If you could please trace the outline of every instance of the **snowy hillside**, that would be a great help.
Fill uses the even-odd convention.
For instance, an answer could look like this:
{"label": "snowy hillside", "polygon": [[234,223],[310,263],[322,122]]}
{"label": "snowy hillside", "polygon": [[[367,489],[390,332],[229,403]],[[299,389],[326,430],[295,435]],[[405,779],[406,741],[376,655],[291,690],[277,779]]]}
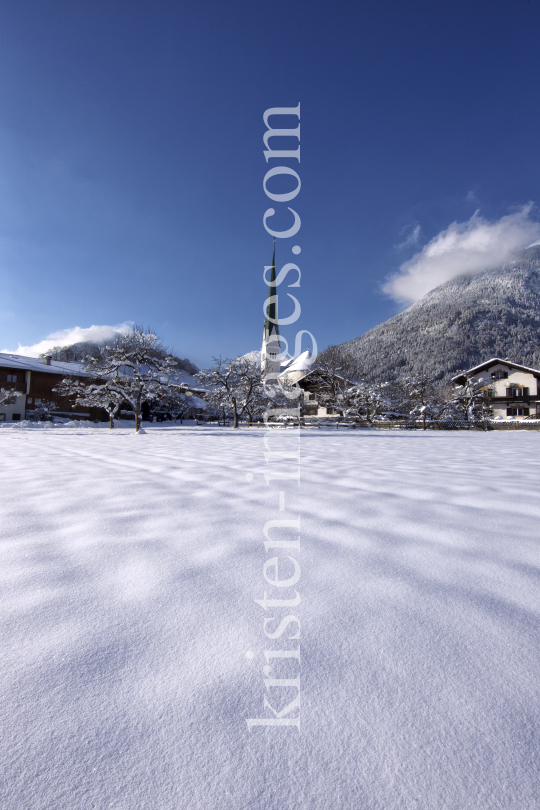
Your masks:
{"label": "snowy hillside", "polygon": [[[1,531],[0,700],[0,807],[6,810],[449,810],[538,810],[540,765],[539,518],[540,433],[470,433],[308,430],[301,433],[302,486],[288,487],[283,518],[301,520],[300,642],[265,638],[262,621],[277,614],[256,604],[272,586],[263,578],[265,522],[277,514],[279,483],[265,484],[263,431],[149,426],[145,435],[101,428],[31,429],[5,426],[0,432],[2,467]],[[292,648],[301,643],[301,728],[247,728],[246,719],[267,715],[264,683],[265,650]]]}
{"label": "snowy hillside", "polygon": [[344,350],[350,351],[358,357],[366,374],[380,381],[397,379],[422,368],[438,379],[448,378],[452,372],[473,366],[491,357],[504,357],[536,368],[540,368],[540,246],[531,246],[518,259],[499,268],[486,271],[476,276],[463,276],[452,280],[431,291],[403,312],[372,329],[362,336],[341,345]]}
{"label": "snowy hillside", "polygon": [[247,360],[256,364],[260,367],[261,361],[261,350],[254,350],[249,352],[239,358],[242,359]]}

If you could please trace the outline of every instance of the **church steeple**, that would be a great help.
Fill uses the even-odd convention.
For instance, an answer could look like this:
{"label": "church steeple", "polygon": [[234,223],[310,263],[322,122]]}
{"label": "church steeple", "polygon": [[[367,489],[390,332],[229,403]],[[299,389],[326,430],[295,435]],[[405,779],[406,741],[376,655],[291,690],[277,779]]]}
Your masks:
{"label": "church steeple", "polygon": [[274,245],[269,288],[266,310],[266,317],[263,332],[263,338],[261,354],[261,364],[262,370],[268,373],[279,373],[280,369],[280,364],[279,355],[281,350],[280,347],[278,317],[278,306],[277,291],[275,283],[276,279],[275,256],[275,238]]}

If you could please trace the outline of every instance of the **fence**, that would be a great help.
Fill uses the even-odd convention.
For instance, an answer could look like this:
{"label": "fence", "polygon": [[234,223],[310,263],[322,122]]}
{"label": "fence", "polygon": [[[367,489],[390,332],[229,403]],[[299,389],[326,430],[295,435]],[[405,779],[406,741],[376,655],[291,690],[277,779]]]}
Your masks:
{"label": "fence", "polygon": [[[478,431],[507,430],[540,430],[540,420],[533,420],[497,421],[488,419],[471,421],[461,420],[435,421],[426,421],[425,430],[474,430]],[[351,422],[308,420],[300,419],[300,427],[315,429],[327,428],[342,429],[356,429],[373,428],[389,430],[422,430],[424,426],[422,420],[402,420],[374,421],[370,423],[363,421]],[[265,423],[257,421],[250,424],[246,422],[239,422],[239,428],[275,428],[298,427],[299,422],[291,420],[286,422],[275,422]],[[208,425],[217,426],[218,422],[197,422],[198,425]],[[227,420],[226,424],[220,423],[220,426],[232,427],[232,420]]]}

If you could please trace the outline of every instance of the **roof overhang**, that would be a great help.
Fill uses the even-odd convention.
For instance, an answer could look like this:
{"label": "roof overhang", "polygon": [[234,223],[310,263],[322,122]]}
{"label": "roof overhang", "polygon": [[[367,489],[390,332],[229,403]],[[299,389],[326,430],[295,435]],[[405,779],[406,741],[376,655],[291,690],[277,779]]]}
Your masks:
{"label": "roof overhang", "polygon": [[479,365],[459,374],[452,378],[452,382],[458,383],[462,380],[466,380],[466,375],[475,375],[496,365],[501,365],[524,372],[531,373],[538,378],[540,378],[540,370],[524,366],[502,358],[493,358]]}

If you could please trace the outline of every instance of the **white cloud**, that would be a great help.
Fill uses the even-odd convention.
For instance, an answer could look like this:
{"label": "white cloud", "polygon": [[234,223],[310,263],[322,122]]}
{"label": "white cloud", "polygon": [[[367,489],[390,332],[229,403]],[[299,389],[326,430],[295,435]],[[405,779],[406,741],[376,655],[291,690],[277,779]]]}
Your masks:
{"label": "white cloud", "polygon": [[119,334],[123,334],[129,331],[132,325],[128,323],[124,323],[117,326],[95,325],[86,328],[80,327],[75,327],[57,331],[52,333],[39,342],[29,346],[23,346],[19,344],[18,349],[2,349],[1,352],[16,354],[31,357],[38,357],[39,355],[56,346],[67,346],[78,342],[93,341],[98,342],[110,339]]}
{"label": "white cloud", "polygon": [[402,236],[410,229],[410,231],[404,240],[400,243],[394,246],[398,249],[403,249],[418,244],[420,237],[421,227],[418,223],[416,226],[407,226],[401,230],[399,235]]}
{"label": "white cloud", "polygon": [[398,273],[387,281],[382,289],[401,303],[411,304],[437,286],[457,276],[465,274],[473,275],[502,264],[509,260],[518,252],[540,238],[540,223],[529,218],[533,204],[529,204],[516,213],[505,216],[495,222],[489,222],[475,213],[467,223],[454,223],[435,237],[418,253],[402,265]]}

